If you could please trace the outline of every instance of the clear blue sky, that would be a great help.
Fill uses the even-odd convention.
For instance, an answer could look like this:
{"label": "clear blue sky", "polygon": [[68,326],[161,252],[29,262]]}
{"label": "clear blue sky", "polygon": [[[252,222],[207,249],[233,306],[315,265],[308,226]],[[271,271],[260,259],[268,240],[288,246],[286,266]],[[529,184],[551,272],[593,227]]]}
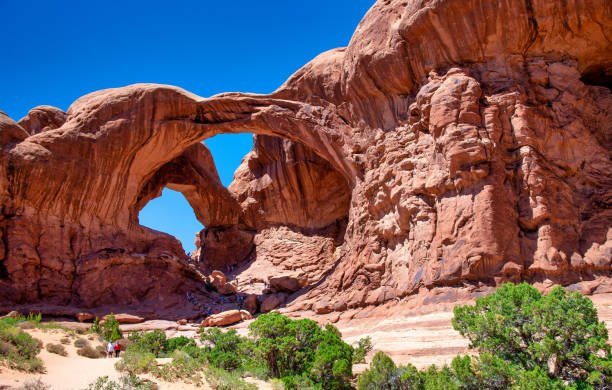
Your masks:
{"label": "clear blue sky", "polygon": [[[201,96],[232,91],[268,93],[276,89],[293,73],[318,54],[326,50],[347,45],[356,26],[375,0],[245,1],[240,0],[224,2],[206,0],[192,1],[64,1],[60,2],[0,0],[0,53],[0,109],[16,120],[26,115],[30,108],[40,105],[52,105],[64,110],[78,97],[96,90],[144,82],[177,85]],[[163,196],[150,202],[140,214],[141,224],[175,235],[182,241],[185,250],[192,251],[194,233],[202,228],[183,196],[166,189]],[[252,148],[252,136],[248,134],[218,136],[205,141],[211,150],[223,183],[227,186],[244,155]]]}

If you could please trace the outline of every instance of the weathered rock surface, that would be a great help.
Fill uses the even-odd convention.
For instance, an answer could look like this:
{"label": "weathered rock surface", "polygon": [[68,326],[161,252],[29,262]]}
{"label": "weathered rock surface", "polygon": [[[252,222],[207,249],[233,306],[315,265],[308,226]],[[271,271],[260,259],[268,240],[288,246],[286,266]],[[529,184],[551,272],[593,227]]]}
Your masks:
{"label": "weathered rock surface", "polygon": [[260,306],[260,309],[262,313],[266,313],[278,307],[281,303],[279,298],[277,295],[273,294],[265,298],[262,302]]}
{"label": "weathered rock surface", "polygon": [[[18,124],[0,112],[0,237],[0,301],[20,304],[43,302],[87,308],[116,304],[154,309],[158,314],[189,306],[184,293],[201,290],[203,279],[182,261],[185,256],[176,238],[139,226],[138,211],[165,187],[182,191],[207,229],[199,235],[201,248],[194,258],[212,266],[249,263],[242,278],[271,264],[262,279],[290,273],[311,291],[290,299],[286,306],[323,313],[382,303],[439,286],[493,286],[506,280],[576,284],[596,293],[599,279],[609,275],[612,258],[612,70],[612,7],[608,0],[483,2],[478,0],[416,1],[378,0],[359,25],[348,47],[323,53],[293,75],[281,88],[269,95],[230,93],[204,99],[174,87],[144,84],[95,92],[79,99],[65,112],[46,106],[35,108]],[[208,150],[199,142],[218,133],[255,132],[255,149],[245,158],[228,190],[221,185]]]}
{"label": "weathered rock surface", "polygon": [[[145,321],[145,319],[139,316],[134,315],[125,313],[117,313],[119,314],[114,314],[115,319],[118,323],[123,324],[134,324],[141,323]],[[108,316],[104,316],[102,322],[106,320]]]}
{"label": "weathered rock surface", "polygon": [[211,327],[231,325],[239,322],[247,320],[252,319],[252,315],[248,311],[244,310],[229,310],[224,312],[207,317],[201,324],[202,327]]}

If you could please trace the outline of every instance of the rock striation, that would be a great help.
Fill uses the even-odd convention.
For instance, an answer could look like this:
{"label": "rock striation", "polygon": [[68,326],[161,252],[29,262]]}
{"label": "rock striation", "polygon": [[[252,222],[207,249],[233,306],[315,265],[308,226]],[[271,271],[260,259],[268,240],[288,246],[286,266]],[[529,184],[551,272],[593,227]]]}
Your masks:
{"label": "rock striation", "polygon": [[[37,107],[18,123],[0,113],[0,235],[0,300],[17,305],[41,302],[85,308],[118,305],[151,309],[161,315],[188,304],[183,296],[190,291],[201,291],[203,300],[215,298],[200,289],[204,278],[189,265],[176,238],[139,226],[137,213],[165,187],[182,191],[206,229],[197,235],[200,247],[194,258],[213,268],[229,264],[243,265],[241,278],[269,278],[300,281],[282,290],[291,293],[287,306],[324,313],[386,302],[440,286],[476,288],[517,280],[573,285],[588,283],[590,293],[609,287],[598,282],[610,276],[612,252],[612,5],[606,0],[488,2],[480,0],[378,0],[360,23],[348,46],[323,53],[293,75],[281,88],[268,95],[231,93],[202,98],[175,87],[147,83],[95,92],[78,99],[66,112],[47,106]],[[228,189],[221,185],[209,152],[200,141],[220,133],[256,133],[253,151],[246,156]],[[281,304],[269,295],[268,311]]]}

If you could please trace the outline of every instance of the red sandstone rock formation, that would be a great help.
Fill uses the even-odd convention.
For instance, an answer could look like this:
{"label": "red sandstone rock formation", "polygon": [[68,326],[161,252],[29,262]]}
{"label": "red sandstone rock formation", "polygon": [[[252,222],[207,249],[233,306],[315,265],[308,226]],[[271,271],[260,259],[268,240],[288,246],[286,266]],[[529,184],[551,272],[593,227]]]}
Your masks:
{"label": "red sandstone rock formation", "polygon": [[[358,27],[348,47],[320,54],[271,95],[224,94],[204,99],[174,87],[146,84],[95,92],[78,99],[66,113],[48,106],[38,107],[18,123],[0,113],[0,199],[2,203],[0,254],[0,300],[17,304],[42,302],[88,308],[114,304],[153,308],[159,315],[186,303],[184,292],[201,290],[200,275],[184,263],[181,245],[172,237],[139,226],[138,211],[165,187],[182,191],[207,229],[200,234],[201,259],[211,264],[247,262],[270,266],[266,280],[278,273],[300,279],[311,291],[289,300],[287,304],[322,313],[383,302],[437,286],[495,285],[505,280],[551,281],[570,284],[609,275],[612,258],[612,96],[610,92],[612,59],[612,7],[608,0],[487,2],[475,0],[419,1],[379,0]],[[257,134],[254,150],[245,158],[229,190],[221,186],[209,152],[198,142],[215,134],[247,131]]]}
{"label": "red sandstone rock formation", "polygon": [[201,327],[213,327],[231,325],[243,321],[247,320],[252,319],[251,315],[248,311],[242,310],[230,310],[218,314],[212,315],[207,318],[201,322]]}

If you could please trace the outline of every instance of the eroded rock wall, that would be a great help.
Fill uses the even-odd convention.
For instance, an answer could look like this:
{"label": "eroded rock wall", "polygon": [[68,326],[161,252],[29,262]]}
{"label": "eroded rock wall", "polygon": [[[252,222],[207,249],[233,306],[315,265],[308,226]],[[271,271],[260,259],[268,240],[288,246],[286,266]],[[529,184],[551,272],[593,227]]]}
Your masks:
{"label": "eroded rock wall", "polygon": [[383,134],[365,153],[368,164],[363,182],[358,183],[353,195],[345,256],[361,262],[342,262],[329,281],[331,291],[344,291],[343,302],[349,307],[380,303],[416,292],[423,287],[485,283],[493,285],[506,281],[535,281],[547,279],[566,285],[609,274],[612,257],[612,186],[610,148],[612,96],[609,89],[582,84],[574,61],[548,62],[540,58],[526,60],[520,56],[506,58],[504,64],[493,63],[450,69],[441,74],[431,73],[426,84],[421,87],[409,109],[410,118],[396,129]]}
{"label": "eroded rock wall", "polygon": [[[609,82],[612,71],[612,5],[608,0],[544,1],[427,0],[423,1],[379,0],[358,27],[348,47],[322,53],[270,95],[231,93],[204,99],[175,87],[145,84],[95,92],[77,100],[66,113],[45,106],[35,109],[19,124],[0,114],[0,197],[2,204],[0,274],[4,297],[10,302],[52,301],[94,305],[121,299],[128,303],[163,295],[176,298],[200,281],[181,265],[162,267],[163,259],[183,256],[176,240],[140,227],[136,216],[141,207],[167,185],[183,192],[210,233],[199,240],[215,239],[218,260],[228,256],[222,232],[240,231],[236,245],[254,261],[265,261],[276,272],[289,272],[313,288],[289,304],[321,312],[384,302],[437,286],[469,287],[492,286],[505,280],[549,281],[566,285],[589,281],[597,292],[599,276],[609,276],[612,254],[611,175],[612,105]],[[199,141],[220,133],[251,132],[259,135],[254,151],[246,158],[229,190],[220,186],[210,159],[197,153]],[[150,283],[167,278],[170,289],[139,291],[142,281],[124,276],[123,296],[110,288],[95,292],[103,301],[90,300],[80,287],[79,264],[88,283],[112,274],[107,265],[119,267],[122,275],[143,271]]]}

